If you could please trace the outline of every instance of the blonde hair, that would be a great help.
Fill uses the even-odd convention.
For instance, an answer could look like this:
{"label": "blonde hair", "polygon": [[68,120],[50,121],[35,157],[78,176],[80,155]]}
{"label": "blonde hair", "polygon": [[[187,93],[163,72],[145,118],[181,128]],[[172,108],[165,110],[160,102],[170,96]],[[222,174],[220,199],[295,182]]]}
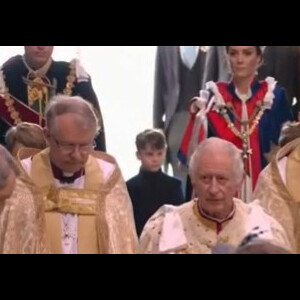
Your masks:
{"label": "blonde hair", "polygon": [[19,143],[27,147],[31,148],[42,149],[46,148],[46,142],[43,131],[42,127],[36,124],[26,122],[22,122],[12,127],[6,132],[5,139],[6,145],[8,150],[11,152],[17,143]]}

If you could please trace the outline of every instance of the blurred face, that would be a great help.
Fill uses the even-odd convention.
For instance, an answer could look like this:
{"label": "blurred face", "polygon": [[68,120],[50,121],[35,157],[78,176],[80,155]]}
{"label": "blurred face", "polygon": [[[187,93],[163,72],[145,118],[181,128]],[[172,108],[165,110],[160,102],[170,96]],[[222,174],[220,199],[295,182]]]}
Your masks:
{"label": "blurred face", "polygon": [[31,68],[36,69],[43,67],[52,55],[54,47],[55,46],[25,46],[24,45],[26,62],[28,63]]}
{"label": "blurred face", "polygon": [[137,157],[141,162],[142,166],[143,169],[148,171],[155,172],[159,170],[165,158],[166,150],[165,148],[159,150],[153,149],[148,146],[147,145],[147,149],[140,150],[136,153]]}
{"label": "blurred face", "polygon": [[6,200],[6,199],[10,198],[12,194],[15,187],[16,180],[16,176],[14,172],[12,170],[5,184],[1,189],[0,187],[0,201]]}
{"label": "blurred face", "polygon": [[77,115],[69,113],[55,118],[52,130],[45,128],[45,135],[50,148],[50,157],[52,162],[64,172],[75,173],[85,166],[86,163],[90,154],[94,148],[94,142],[95,128],[83,128],[76,123]]}
{"label": "blurred face", "polygon": [[233,75],[235,79],[249,78],[254,77],[259,66],[262,60],[262,58],[257,52],[256,46],[229,46],[228,51],[228,55],[229,61]]}
{"label": "blurred face", "polygon": [[220,152],[217,154],[213,152],[204,152],[198,161],[198,165],[197,169],[194,169],[191,175],[192,182],[199,198],[199,204],[204,211],[206,213],[210,216],[215,218],[222,219],[226,218],[233,209],[233,198],[236,192],[240,189],[241,183],[237,183],[235,176],[233,162],[228,153]]}

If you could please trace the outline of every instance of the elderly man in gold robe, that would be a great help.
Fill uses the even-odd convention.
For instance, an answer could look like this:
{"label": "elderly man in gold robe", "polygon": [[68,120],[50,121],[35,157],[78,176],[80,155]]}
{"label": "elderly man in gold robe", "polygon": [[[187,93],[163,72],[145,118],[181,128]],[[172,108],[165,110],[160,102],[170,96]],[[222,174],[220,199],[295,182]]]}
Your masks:
{"label": "elderly man in gold robe", "polygon": [[278,222],[266,213],[256,202],[247,204],[234,197],[241,187],[244,174],[243,164],[240,151],[230,142],[216,138],[209,138],[199,144],[191,159],[189,172],[193,186],[197,193],[197,198],[179,207],[167,206],[161,208],[147,223],[141,237],[140,248],[140,253],[165,253],[188,254],[210,254],[215,246],[220,243],[225,243],[235,247],[240,245],[246,236],[253,233],[257,237],[287,249],[291,247],[284,230]]}

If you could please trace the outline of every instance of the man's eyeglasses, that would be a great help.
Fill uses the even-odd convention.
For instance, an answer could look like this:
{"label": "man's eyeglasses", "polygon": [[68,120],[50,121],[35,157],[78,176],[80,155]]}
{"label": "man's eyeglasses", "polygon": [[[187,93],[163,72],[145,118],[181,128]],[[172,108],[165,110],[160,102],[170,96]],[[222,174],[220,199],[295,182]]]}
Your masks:
{"label": "man's eyeglasses", "polygon": [[96,145],[95,141],[91,144],[85,145],[81,145],[71,144],[60,142],[53,136],[51,135],[57,146],[63,154],[70,154],[74,152],[77,147],[81,153],[85,154],[89,153],[95,149]]}

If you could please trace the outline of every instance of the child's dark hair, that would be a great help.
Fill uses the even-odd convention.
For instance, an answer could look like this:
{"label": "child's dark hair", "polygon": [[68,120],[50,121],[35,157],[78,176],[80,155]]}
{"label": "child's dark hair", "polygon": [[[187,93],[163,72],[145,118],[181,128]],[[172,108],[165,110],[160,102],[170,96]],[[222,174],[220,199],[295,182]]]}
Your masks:
{"label": "child's dark hair", "polygon": [[162,130],[160,129],[148,129],[138,134],[136,138],[136,146],[138,151],[146,149],[148,146],[152,149],[156,150],[160,150],[166,147],[166,139],[164,134]]}

